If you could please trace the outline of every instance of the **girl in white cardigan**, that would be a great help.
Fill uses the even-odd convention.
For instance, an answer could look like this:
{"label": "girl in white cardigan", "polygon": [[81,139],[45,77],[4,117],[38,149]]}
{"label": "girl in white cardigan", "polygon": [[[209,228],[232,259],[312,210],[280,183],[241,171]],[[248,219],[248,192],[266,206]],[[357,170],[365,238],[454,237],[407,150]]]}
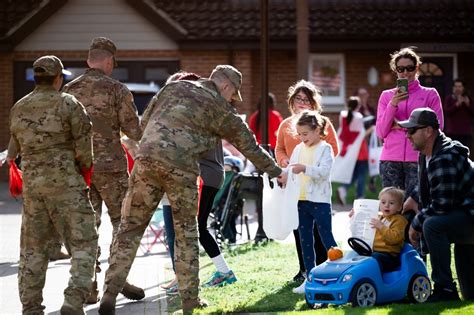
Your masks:
{"label": "girl in white cardigan", "polygon": [[[311,270],[315,266],[316,254],[314,248],[313,225],[317,224],[318,230],[322,241],[326,249],[336,245],[332,232],[331,221],[331,192],[330,173],[334,158],[331,146],[325,141],[321,139],[325,132],[325,126],[326,122],[321,115],[314,111],[306,111],[301,114],[296,124],[296,131],[301,141],[296,147],[293,152],[290,159],[290,166],[294,174],[299,174],[300,178],[300,194],[298,203],[299,223],[298,228],[307,276]],[[305,282],[301,285],[293,290],[294,293],[304,293]]]}

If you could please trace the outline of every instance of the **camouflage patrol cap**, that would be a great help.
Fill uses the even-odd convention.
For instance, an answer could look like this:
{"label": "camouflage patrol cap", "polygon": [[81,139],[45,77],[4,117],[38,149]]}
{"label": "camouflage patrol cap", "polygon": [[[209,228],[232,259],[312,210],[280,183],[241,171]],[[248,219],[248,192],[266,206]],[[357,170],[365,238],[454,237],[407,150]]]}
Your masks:
{"label": "camouflage patrol cap", "polygon": [[225,75],[234,86],[236,88],[236,92],[235,93],[232,97],[232,99],[238,101],[242,101],[240,90],[242,82],[242,75],[240,71],[239,71],[234,67],[230,65],[218,65],[213,71],[213,73],[218,72],[220,72]]}
{"label": "camouflage patrol cap", "polygon": [[97,37],[92,40],[89,50],[100,49],[98,50],[103,50],[107,51],[111,53],[114,59],[114,63],[116,67],[117,66],[117,62],[116,61],[115,56],[117,49],[113,41],[105,37]]}
{"label": "camouflage patrol cap", "polygon": [[70,71],[64,69],[64,67],[60,59],[53,55],[46,55],[48,56],[43,56],[37,59],[33,64],[34,76],[56,76],[62,73],[62,74],[67,75],[71,75]]}

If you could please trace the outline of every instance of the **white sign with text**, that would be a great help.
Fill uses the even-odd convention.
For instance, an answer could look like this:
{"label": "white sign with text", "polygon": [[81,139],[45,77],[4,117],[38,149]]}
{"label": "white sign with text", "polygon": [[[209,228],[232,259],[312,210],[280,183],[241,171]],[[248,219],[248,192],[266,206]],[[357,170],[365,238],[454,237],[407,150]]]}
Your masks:
{"label": "white sign with text", "polygon": [[356,237],[365,241],[372,249],[375,235],[375,229],[371,227],[370,222],[372,218],[378,218],[379,206],[379,200],[363,199],[355,199],[354,202],[354,213],[350,221],[350,227],[351,237]]}

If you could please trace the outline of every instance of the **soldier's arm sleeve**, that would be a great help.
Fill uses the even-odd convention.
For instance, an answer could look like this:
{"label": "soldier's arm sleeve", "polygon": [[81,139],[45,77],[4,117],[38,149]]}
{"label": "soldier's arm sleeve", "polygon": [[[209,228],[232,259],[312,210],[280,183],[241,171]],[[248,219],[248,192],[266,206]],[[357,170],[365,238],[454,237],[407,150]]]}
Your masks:
{"label": "soldier's arm sleeve", "polygon": [[18,141],[14,135],[11,135],[9,142],[8,148],[7,159],[16,159],[16,158],[20,153],[20,145]]}
{"label": "soldier's arm sleeve", "polygon": [[223,138],[227,140],[232,144],[250,160],[260,170],[268,173],[272,177],[279,176],[282,170],[271,156],[257,144],[255,137],[244,121],[235,113],[229,112],[224,118],[217,128],[216,132]]}
{"label": "soldier's arm sleeve", "polygon": [[146,108],[142,116],[141,123],[140,121],[140,125],[142,132],[143,132],[152,114],[157,106],[158,98],[158,94],[154,96],[153,96]]}
{"label": "soldier's arm sleeve", "polygon": [[9,125],[9,129],[11,134],[8,147],[7,159],[9,160],[16,159],[21,150],[21,147],[18,140],[12,131],[12,118],[13,108],[10,112]]}
{"label": "soldier's arm sleeve", "polygon": [[70,99],[71,104],[70,121],[72,137],[73,137],[76,156],[76,159],[81,167],[89,168],[92,164],[92,123],[85,109],[81,103],[75,98]]}
{"label": "soldier's arm sleeve", "polygon": [[125,133],[129,138],[134,140],[139,141],[142,135],[142,131],[139,124],[139,120],[136,106],[135,106],[132,93],[124,86],[120,93],[120,98],[117,109],[120,126],[121,131]]}

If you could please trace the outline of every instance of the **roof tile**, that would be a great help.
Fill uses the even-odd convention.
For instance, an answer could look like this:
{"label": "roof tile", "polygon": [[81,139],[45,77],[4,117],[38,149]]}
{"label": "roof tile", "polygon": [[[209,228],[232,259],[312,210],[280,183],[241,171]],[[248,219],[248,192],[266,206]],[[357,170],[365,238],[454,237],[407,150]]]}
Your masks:
{"label": "roof tile", "polygon": [[[310,38],[319,40],[332,39],[383,39],[387,40],[394,39],[414,40],[425,39],[448,40],[466,40],[471,41],[474,36],[474,1],[468,0],[309,0],[309,16]],[[162,10],[183,27],[188,32],[182,40],[258,40],[260,32],[260,0],[152,0],[147,2]],[[294,39],[296,35],[296,15],[295,0],[269,0],[269,33],[272,40],[285,39]],[[38,8],[45,0],[1,0],[0,5],[0,39],[5,38],[9,31],[31,12]]]}

